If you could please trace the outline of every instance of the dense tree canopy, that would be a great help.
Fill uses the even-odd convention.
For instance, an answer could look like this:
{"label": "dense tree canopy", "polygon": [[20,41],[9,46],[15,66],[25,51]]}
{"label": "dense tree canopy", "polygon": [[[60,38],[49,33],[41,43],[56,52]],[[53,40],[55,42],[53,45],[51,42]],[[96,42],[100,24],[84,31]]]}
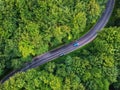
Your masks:
{"label": "dense tree canopy", "polygon": [[87,27],[91,27],[98,19],[103,10],[105,5],[105,1],[89,0],[84,1],[76,0],[49,0],[45,1],[41,0],[30,0],[32,1],[26,0],[0,0],[0,52],[0,60],[1,64],[0,68],[1,72],[5,69],[18,68],[25,62],[32,60],[32,57],[43,53],[62,44],[67,43],[78,38],[90,29]]}
{"label": "dense tree canopy", "polygon": [[93,90],[109,90],[109,85],[112,83],[117,82],[117,77],[119,74],[117,67],[118,66],[120,61],[119,59],[120,45],[120,36],[119,38],[120,33],[120,31],[119,33],[120,28],[116,27],[112,28],[107,28],[100,32],[97,38],[92,43],[77,51],[66,56],[62,57],[58,60],[50,62],[40,67],[35,70],[35,69],[30,70],[25,73],[16,74],[14,77],[10,78],[11,79],[7,81],[0,87],[4,90],[8,90],[15,89],[19,90],[23,89],[28,90],[37,90],[35,89],[41,90],[45,89],[46,90],[88,90],[86,89]]}
{"label": "dense tree canopy", "polygon": [[[68,43],[78,38],[88,31],[97,21],[105,7],[106,0],[30,0],[0,0],[0,60],[0,73],[1,79],[5,74],[5,72],[11,70],[19,68],[23,65],[23,63],[31,61],[33,57],[44,53],[54,48],[63,44]],[[103,31],[98,33],[98,37],[91,43],[76,51],[60,58],[54,61],[50,62],[35,69],[30,70],[26,72],[18,73],[3,84],[0,84],[0,90],[109,90],[109,87],[112,83],[116,89],[119,90],[120,88],[120,68],[119,70],[120,64],[120,29],[119,25],[120,13],[119,14],[120,9],[119,0],[116,0],[116,4],[114,12],[110,22],[107,26]],[[113,26],[115,27],[108,27]]]}

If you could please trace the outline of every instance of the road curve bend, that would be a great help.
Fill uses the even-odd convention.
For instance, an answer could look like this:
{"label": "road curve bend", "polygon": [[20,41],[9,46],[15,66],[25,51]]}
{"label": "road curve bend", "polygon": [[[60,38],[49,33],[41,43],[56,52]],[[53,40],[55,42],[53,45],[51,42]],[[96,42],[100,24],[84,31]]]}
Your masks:
{"label": "road curve bend", "polygon": [[[65,55],[73,51],[74,51],[79,48],[87,44],[96,38],[96,37],[98,33],[98,31],[99,31],[103,28],[104,28],[108,21],[111,15],[114,8],[115,0],[108,0],[108,2],[107,2],[105,10],[101,16],[101,17],[95,25],[91,28],[89,32],[88,32],[83,36],[77,40],[69,44],[65,45],[62,46],[53,50],[49,51],[46,53],[42,55],[38,56],[34,58],[33,58],[32,62],[26,64],[25,67],[21,68],[23,69],[16,70],[12,72],[3,78],[0,82],[3,83],[16,73],[19,72],[24,72],[28,70],[29,69],[34,68],[43,64],[59,57],[63,55]],[[80,44],[76,47],[75,48],[74,43],[76,43],[76,42]]]}

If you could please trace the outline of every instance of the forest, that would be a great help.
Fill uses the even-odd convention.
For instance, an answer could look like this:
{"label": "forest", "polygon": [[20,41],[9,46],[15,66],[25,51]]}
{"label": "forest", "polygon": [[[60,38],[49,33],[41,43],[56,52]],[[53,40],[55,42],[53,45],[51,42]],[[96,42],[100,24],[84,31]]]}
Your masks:
{"label": "forest", "polygon": [[[100,17],[105,8],[107,0],[0,0],[0,77],[1,79],[6,75],[13,70],[15,70],[23,67],[24,63],[31,61],[33,57],[37,56],[64,44],[66,44],[77,39],[89,31],[91,27],[95,24]],[[104,29],[100,32],[98,34],[97,38],[93,41],[87,45],[67,55],[61,57],[36,68],[29,70],[25,72],[21,72],[16,74],[4,83],[0,85],[0,90],[110,90],[110,87],[114,88],[114,90],[120,90],[120,30],[120,1],[116,0],[115,8],[111,17],[108,23]]]}

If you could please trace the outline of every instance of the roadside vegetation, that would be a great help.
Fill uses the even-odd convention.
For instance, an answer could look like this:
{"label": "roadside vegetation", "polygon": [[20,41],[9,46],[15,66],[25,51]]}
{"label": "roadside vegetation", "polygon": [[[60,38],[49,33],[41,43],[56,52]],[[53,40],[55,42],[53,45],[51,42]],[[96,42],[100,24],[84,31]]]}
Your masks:
{"label": "roadside vegetation", "polygon": [[30,0],[32,1],[24,0],[1,0],[0,3],[0,55],[0,75],[3,75],[5,70],[11,69],[15,69],[20,68],[23,63],[31,61],[33,57],[44,53],[54,48],[59,46],[77,39],[89,30],[91,26],[93,26],[101,15],[102,11],[105,7],[105,1],[85,0],[87,1],[81,0],[83,1],[77,0],[49,0],[45,1],[41,0]]}
{"label": "roadside vegetation", "polygon": [[117,77],[119,73],[118,70],[117,66],[119,66],[119,62],[120,62],[119,58],[120,48],[120,36],[119,38],[120,33],[120,31],[119,33],[120,28],[114,27],[110,27],[112,28],[105,28],[93,42],[86,46],[66,56],[60,58],[54,61],[50,62],[35,69],[29,70],[27,72],[18,74],[11,78],[2,85],[1,84],[1,89],[6,90],[12,90],[10,89],[17,90],[89,90],[109,90],[109,87],[112,83],[117,82]]}
{"label": "roadside vegetation", "polygon": [[[96,23],[105,7],[105,2],[108,0],[49,0],[45,1],[41,0],[30,0],[32,1],[24,0],[4,0],[0,2],[0,61],[0,73],[1,79],[7,71],[20,68],[23,64],[23,63],[31,61],[33,57],[48,51],[56,47],[70,42],[79,38],[85,33]],[[0,90],[109,90],[110,85],[111,85],[118,90],[120,89],[120,69],[119,71],[120,63],[120,26],[119,28],[120,22],[120,1],[116,0],[116,6],[113,15],[106,28],[101,31],[98,36],[94,41],[80,49],[67,55],[53,61],[45,64],[35,69],[28,70],[27,72],[18,73],[3,84],[0,84]]]}

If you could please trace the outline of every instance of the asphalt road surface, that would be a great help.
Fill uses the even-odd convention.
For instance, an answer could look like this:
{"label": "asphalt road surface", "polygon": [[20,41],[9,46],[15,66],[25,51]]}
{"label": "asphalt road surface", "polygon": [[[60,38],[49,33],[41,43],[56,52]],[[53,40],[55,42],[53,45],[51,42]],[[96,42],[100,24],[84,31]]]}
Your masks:
{"label": "asphalt road surface", "polygon": [[[28,70],[29,69],[34,68],[43,64],[50,61],[55,59],[59,57],[67,54],[78,49],[83,46],[87,44],[96,38],[96,37],[98,33],[107,23],[112,13],[114,6],[115,0],[108,0],[107,5],[106,3],[106,8],[102,15],[101,16],[101,17],[95,25],[91,28],[89,32],[88,32],[83,36],[77,40],[71,43],[60,47],[50,51],[42,55],[38,56],[34,58],[33,58],[32,62],[26,64],[25,67],[21,68],[23,69],[17,70],[12,72],[6,76],[1,81],[1,83],[5,82],[7,80],[16,73],[19,72],[24,72]],[[79,44],[75,46],[74,44]]]}

